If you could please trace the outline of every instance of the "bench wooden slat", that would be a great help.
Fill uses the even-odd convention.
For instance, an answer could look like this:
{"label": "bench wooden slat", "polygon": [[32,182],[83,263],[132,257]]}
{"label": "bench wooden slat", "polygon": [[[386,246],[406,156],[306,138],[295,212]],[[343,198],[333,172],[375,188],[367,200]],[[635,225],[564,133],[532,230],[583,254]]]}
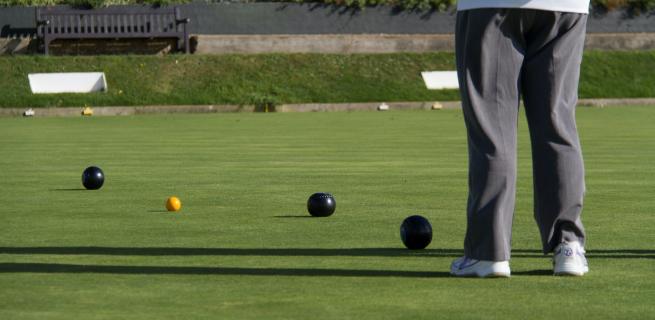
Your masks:
{"label": "bench wooden slat", "polygon": [[132,38],[178,38],[178,49],[184,47],[186,52],[189,52],[187,25],[188,19],[180,19],[179,7],[165,7],[159,8],[141,7],[137,8],[131,7],[111,7],[106,9],[90,10],[82,10],[66,8],[57,8],[48,7],[44,8],[37,8],[37,35],[43,40],[46,54],[48,54],[48,46],[54,39],[80,39],[91,38],[95,39]]}

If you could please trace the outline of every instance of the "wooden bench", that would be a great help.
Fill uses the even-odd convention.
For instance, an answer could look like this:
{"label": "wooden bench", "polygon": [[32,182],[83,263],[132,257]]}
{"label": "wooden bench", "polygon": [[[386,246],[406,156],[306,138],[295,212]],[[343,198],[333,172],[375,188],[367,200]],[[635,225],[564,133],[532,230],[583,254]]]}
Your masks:
{"label": "wooden bench", "polygon": [[36,9],[37,37],[43,41],[45,54],[49,54],[49,44],[56,39],[110,39],[139,38],[143,39],[166,38],[172,38],[177,39],[177,50],[189,53],[189,38],[187,30],[189,19],[180,17],[179,8],[174,6],[155,7],[143,6],[118,6],[96,9],[75,9],[68,7],[41,7]]}

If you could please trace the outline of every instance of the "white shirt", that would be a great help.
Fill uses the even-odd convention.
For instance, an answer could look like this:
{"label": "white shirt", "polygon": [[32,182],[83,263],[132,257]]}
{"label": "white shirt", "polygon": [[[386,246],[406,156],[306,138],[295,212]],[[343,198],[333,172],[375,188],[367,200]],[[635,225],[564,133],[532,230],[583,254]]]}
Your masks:
{"label": "white shirt", "polygon": [[568,12],[581,13],[588,14],[589,10],[590,0],[458,0],[457,7],[458,11],[481,8],[511,8],[534,9],[551,11]]}

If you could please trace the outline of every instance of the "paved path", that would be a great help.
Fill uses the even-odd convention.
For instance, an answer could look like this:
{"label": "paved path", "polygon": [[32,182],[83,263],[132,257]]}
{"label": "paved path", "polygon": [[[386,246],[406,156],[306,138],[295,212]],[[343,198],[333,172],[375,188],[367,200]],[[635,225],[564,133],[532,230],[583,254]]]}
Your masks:
{"label": "paved path", "polygon": [[[280,105],[275,108],[275,112],[315,112],[338,111],[374,111],[379,110],[381,105],[387,105],[389,110],[424,110],[455,109],[460,108],[460,102],[456,101],[446,102],[399,102],[343,103],[303,104],[288,104]],[[174,106],[125,106],[93,107],[93,116],[107,116],[169,113],[210,113],[233,112],[255,112],[256,108],[252,106],[224,105],[176,105]],[[655,98],[640,98],[636,99],[581,99],[578,105],[586,107],[600,107],[642,105],[655,105]],[[83,107],[57,107],[55,108],[34,108],[35,116],[81,116]],[[22,116],[26,108],[0,108],[0,117]]]}

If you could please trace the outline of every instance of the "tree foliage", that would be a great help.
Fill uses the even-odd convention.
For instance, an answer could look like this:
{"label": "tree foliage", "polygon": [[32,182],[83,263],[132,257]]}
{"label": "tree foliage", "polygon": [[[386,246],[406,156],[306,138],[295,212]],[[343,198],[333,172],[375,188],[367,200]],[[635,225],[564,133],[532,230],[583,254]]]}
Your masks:
{"label": "tree foliage", "polygon": [[[404,9],[415,10],[428,10],[445,11],[455,7],[457,0],[196,0],[194,1],[215,2],[283,2],[306,3],[320,3],[345,7],[356,8],[364,8],[369,6],[388,5]],[[112,5],[143,4],[162,5],[188,3],[195,0],[0,0],[0,6],[39,6],[58,5],[65,4],[84,7],[104,7]],[[655,10],[655,0],[590,0],[593,6],[606,10],[612,10],[622,8],[626,8],[634,12],[645,12]]]}

